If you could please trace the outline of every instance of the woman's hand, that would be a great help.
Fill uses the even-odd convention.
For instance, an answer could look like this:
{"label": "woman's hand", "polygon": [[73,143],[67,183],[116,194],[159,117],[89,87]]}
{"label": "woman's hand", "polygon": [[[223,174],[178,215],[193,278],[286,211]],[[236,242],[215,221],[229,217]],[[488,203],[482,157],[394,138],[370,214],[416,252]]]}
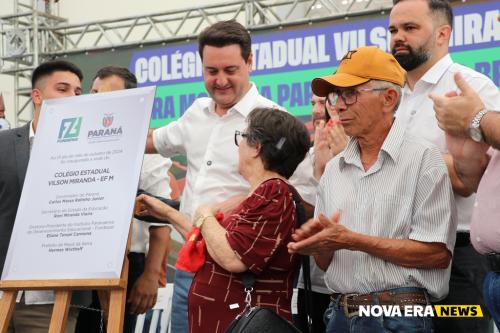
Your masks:
{"label": "woman's hand", "polygon": [[349,138],[345,133],[344,129],[340,122],[336,122],[334,121],[331,126],[326,126],[330,128],[329,135],[328,139],[331,153],[335,156],[344,150],[347,145]]}
{"label": "woman's hand", "polygon": [[[203,225],[199,227],[208,250],[207,251],[215,262],[229,272],[241,273],[247,270],[247,268],[244,264],[236,255],[234,251],[231,247],[226,237],[226,231],[222,225],[219,222],[215,216],[218,211],[219,213],[219,206],[214,206],[205,204],[198,207],[194,216],[194,223],[200,217],[204,219]],[[210,216],[207,218],[203,218],[206,216]]]}
{"label": "woman's hand", "polygon": [[191,221],[183,214],[159,200],[150,196],[144,194],[140,194],[136,199],[136,210],[135,215],[140,217],[141,216],[152,216],[160,220],[170,222],[180,234],[184,237],[187,233],[192,227]]}
{"label": "woman's hand", "polygon": [[217,208],[210,205],[208,205],[204,204],[204,205],[199,206],[195,213],[194,217],[193,222],[197,220],[199,217],[204,216],[215,215],[218,209]]}
{"label": "woman's hand", "polygon": [[329,160],[345,149],[349,138],[345,133],[343,127],[338,121],[331,120],[327,123],[321,120],[315,130],[314,149],[314,177],[319,180],[324,171],[325,167]]}
{"label": "woman's hand", "polygon": [[160,220],[165,221],[170,221],[169,218],[171,213],[176,210],[161,201],[153,197],[144,194],[140,194],[136,199],[136,208],[135,215],[140,216],[152,216]]}
{"label": "woman's hand", "polygon": [[314,177],[319,180],[324,171],[325,167],[327,163],[333,156],[329,146],[329,142],[328,138],[329,134],[328,132],[329,130],[324,121],[320,121],[315,130],[314,147]]}

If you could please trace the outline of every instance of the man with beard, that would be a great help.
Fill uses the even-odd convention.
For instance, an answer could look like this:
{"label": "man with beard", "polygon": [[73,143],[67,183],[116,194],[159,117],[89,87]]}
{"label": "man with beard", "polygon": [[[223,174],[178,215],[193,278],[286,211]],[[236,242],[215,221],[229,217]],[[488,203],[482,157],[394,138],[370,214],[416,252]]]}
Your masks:
{"label": "man with beard", "polygon": [[[410,133],[424,138],[438,146],[445,160],[454,191],[458,218],[458,229],[452,264],[449,293],[445,299],[441,300],[439,304],[479,304],[485,310],[484,302],[481,293],[482,282],[487,271],[487,266],[485,258],[476,253],[471,245],[469,233],[471,216],[475,198],[458,177],[451,156],[449,155],[444,133],[438,126],[429,94],[442,95],[458,89],[454,79],[454,73],[460,72],[468,84],[474,88],[489,109],[495,109],[494,105],[499,105],[500,99],[497,88],[489,78],[471,69],[453,62],[447,51],[452,29],[453,14],[449,3],[444,0],[395,0],[390,16],[389,29],[391,36],[391,49],[393,54],[407,73],[406,84],[403,90],[402,102],[396,115]],[[489,315],[485,314],[484,318],[435,318],[435,332],[486,332],[489,324]],[[470,134],[474,132],[473,128],[479,123],[482,115],[478,112],[469,124]]]}

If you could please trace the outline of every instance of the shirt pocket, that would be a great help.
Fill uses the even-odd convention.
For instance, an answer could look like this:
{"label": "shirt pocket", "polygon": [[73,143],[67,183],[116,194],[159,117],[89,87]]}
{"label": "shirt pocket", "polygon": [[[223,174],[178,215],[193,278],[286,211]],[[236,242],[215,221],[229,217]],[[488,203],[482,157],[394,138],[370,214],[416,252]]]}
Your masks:
{"label": "shirt pocket", "polygon": [[393,195],[393,194],[380,193],[375,196],[373,211],[374,210],[373,218],[370,229],[370,234],[374,236],[397,239],[406,239],[410,233],[411,227],[411,213],[412,209],[411,204],[411,200],[409,197]]}

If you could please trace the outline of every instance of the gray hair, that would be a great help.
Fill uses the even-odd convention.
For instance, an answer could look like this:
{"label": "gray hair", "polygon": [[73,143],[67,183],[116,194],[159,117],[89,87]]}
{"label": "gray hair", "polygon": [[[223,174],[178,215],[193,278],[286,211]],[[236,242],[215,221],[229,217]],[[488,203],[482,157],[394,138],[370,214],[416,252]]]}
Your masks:
{"label": "gray hair", "polygon": [[396,91],[398,95],[397,101],[394,107],[393,112],[395,114],[400,104],[402,95],[402,88],[398,85],[394,83],[386,81],[380,80],[370,80],[371,83],[373,88],[383,88],[396,90]]}

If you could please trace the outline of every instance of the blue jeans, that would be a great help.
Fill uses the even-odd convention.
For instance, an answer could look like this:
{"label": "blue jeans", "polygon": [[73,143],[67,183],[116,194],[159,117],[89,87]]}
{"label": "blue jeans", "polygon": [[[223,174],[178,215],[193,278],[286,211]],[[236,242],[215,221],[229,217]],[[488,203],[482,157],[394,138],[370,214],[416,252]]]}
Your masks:
{"label": "blue jeans", "polygon": [[[433,333],[432,317],[391,317],[387,316],[373,317],[361,317],[356,315],[349,318],[345,314],[343,306],[340,302],[340,297],[336,300],[331,302],[323,317],[326,325],[326,333],[364,333],[368,332],[373,333],[401,332],[408,333]],[[392,291],[408,292],[418,290],[418,288],[397,288]],[[379,303],[376,298],[374,304]]]}
{"label": "blue jeans", "polygon": [[484,280],[483,287],[483,294],[484,300],[488,309],[496,324],[497,328],[500,328],[500,273],[496,272],[488,272]]}
{"label": "blue jeans", "polygon": [[189,333],[188,316],[188,296],[191,285],[193,279],[195,274],[178,269],[176,269],[174,277],[174,281],[172,303],[171,322],[172,332],[179,333]]}

